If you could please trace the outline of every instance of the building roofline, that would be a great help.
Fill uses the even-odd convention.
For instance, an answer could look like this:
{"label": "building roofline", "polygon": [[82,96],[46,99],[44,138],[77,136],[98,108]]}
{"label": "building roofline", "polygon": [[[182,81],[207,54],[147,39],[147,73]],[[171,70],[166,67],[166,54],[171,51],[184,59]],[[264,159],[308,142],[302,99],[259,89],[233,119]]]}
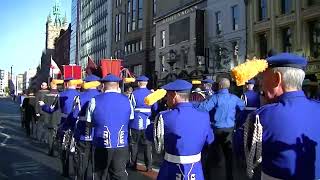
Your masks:
{"label": "building roofline", "polygon": [[163,15],[158,16],[154,18],[153,19],[155,23],[156,23],[175,14],[180,12],[191,7],[201,3],[205,1],[206,0],[199,0],[195,2],[191,2],[187,4],[182,7],[179,7],[168,12],[163,14]]}

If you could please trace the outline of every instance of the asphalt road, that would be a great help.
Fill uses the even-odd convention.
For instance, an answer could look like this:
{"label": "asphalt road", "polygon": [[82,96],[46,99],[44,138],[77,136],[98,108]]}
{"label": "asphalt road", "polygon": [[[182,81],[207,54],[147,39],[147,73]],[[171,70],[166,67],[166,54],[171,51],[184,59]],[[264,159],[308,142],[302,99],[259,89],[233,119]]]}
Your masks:
{"label": "asphalt road", "polygon": [[[47,149],[46,145],[26,136],[23,128],[21,128],[19,105],[13,102],[8,98],[0,98],[0,180],[63,180],[68,179],[61,176],[61,165],[59,159],[56,157],[51,157],[47,155]],[[155,179],[157,173],[143,173],[144,166],[138,166],[141,171],[135,172],[129,171],[129,180],[148,180]]]}

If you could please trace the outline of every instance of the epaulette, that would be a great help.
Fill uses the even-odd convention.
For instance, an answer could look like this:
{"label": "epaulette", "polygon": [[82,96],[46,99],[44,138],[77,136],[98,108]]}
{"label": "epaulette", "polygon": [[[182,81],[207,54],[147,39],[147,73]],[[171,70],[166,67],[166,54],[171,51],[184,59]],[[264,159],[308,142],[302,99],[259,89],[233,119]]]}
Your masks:
{"label": "epaulette", "polygon": [[170,109],[166,110],[159,112],[159,114],[163,114],[162,115],[172,111],[173,110]]}
{"label": "epaulette", "polygon": [[275,106],[279,104],[280,103],[270,103],[272,104],[267,104],[262,106],[255,111],[255,114],[258,115],[265,110]]}

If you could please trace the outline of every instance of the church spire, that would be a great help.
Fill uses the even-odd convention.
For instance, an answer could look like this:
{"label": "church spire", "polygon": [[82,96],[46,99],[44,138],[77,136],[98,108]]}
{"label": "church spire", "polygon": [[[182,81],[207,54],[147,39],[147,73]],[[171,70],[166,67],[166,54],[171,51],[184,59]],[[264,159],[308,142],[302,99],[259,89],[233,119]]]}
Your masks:
{"label": "church spire", "polygon": [[54,24],[57,26],[61,26],[62,24],[60,16],[61,15],[60,0],[55,0],[55,2],[53,8]]}

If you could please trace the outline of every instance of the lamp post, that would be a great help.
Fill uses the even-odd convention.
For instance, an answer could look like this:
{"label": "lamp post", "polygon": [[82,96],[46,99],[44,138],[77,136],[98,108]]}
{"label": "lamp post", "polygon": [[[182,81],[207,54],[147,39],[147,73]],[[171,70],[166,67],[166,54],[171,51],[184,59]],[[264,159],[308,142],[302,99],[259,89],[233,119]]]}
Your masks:
{"label": "lamp post", "polygon": [[10,79],[12,80],[13,78],[12,77],[13,73],[12,75],[13,64],[11,67]]}

